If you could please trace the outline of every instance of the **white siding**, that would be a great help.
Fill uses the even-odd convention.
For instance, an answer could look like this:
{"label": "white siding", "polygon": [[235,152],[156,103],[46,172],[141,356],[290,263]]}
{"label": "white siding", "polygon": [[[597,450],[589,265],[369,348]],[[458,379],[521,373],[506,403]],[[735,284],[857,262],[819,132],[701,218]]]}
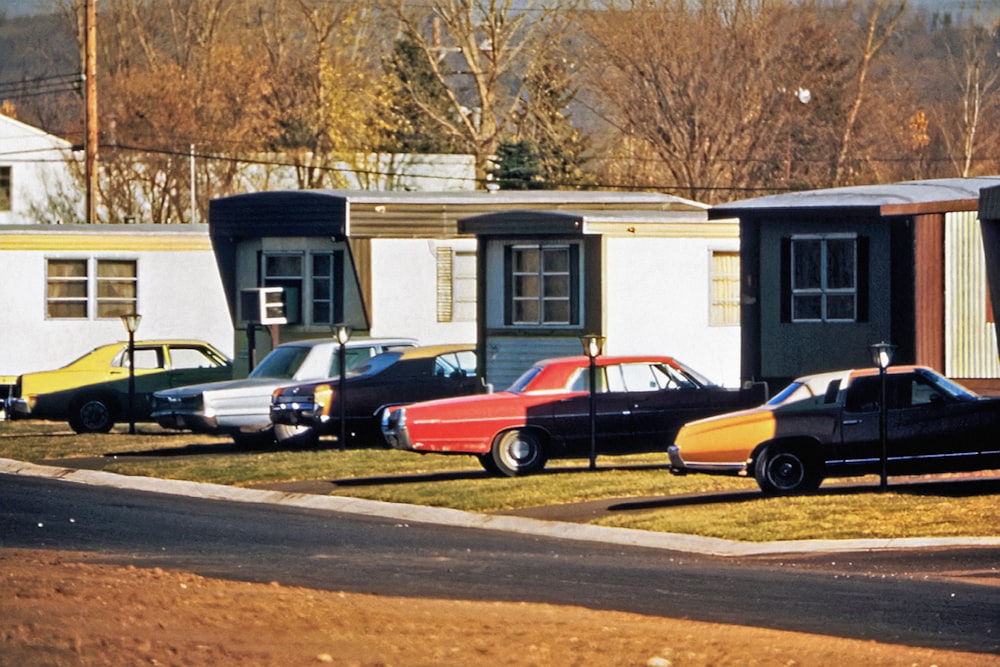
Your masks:
{"label": "white siding", "polygon": [[[198,244],[204,249],[191,249],[190,242],[181,250],[171,248],[172,239],[164,236],[157,249],[143,243],[146,249],[126,250],[73,249],[74,243],[83,237],[52,233],[51,228],[45,232],[46,240],[37,241],[38,248],[29,248],[24,241],[14,242],[0,230],[0,328],[3,334],[0,350],[0,375],[12,375],[58,367],[103,344],[128,338],[120,319],[47,319],[46,314],[46,259],[51,258],[91,258],[136,260],[138,273],[138,310],[142,319],[136,335],[138,339],[165,338],[192,338],[206,340],[228,355],[233,354],[233,332],[224,293],[213,253],[209,248],[206,231]],[[99,243],[100,234],[88,234],[87,244]],[[45,229],[32,226],[29,234]]]}
{"label": "white siding", "polygon": [[676,357],[716,382],[729,386],[740,386],[740,327],[710,326],[711,294],[711,250],[738,250],[738,239],[666,238],[608,238],[605,242],[605,323],[607,334],[606,353],[611,354],[655,353]]}
{"label": "white siding", "polygon": [[476,239],[454,239],[446,241],[430,239],[373,239],[371,243],[372,293],[369,316],[371,320],[371,336],[376,337],[414,337],[423,344],[472,343],[476,342],[476,323],[474,319],[454,319],[449,322],[438,322],[437,251],[438,246],[449,246],[457,253],[475,252]]}

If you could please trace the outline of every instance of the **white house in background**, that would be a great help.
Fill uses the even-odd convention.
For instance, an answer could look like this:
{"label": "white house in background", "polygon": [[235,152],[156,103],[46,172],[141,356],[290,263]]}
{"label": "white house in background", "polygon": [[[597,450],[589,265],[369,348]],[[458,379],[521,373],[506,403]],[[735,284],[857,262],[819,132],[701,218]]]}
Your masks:
{"label": "white house in background", "polygon": [[136,335],[139,339],[164,338],[193,338],[205,340],[232,356],[234,336],[206,225],[0,225],[0,374],[4,377],[61,366],[100,345],[128,338],[119,314],[135,311],[143,317]]}
{"label": "white house in background", "polygon": [[0,225],[16,225],[38,223],[57,223],[76,222],[83,219],[83,194],[69,167],[69,161],[74,157],[71,143],[0,113]]}

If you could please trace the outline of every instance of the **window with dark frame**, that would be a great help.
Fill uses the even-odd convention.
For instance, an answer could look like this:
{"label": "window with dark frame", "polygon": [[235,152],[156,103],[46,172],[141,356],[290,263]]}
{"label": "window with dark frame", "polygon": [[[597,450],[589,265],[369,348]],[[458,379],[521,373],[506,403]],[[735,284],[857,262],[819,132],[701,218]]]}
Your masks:
{"label": "window with dark frame", "polygon": [[263,287],[280,287],[284,289],[283,297],[288,324],[331,325],[343,319],[342,308],[339,297],[343,290],[342,277],[342,253],[338,251],[312,251],[307,252],[265,252],[262,257]]}
{"label": "window with dark frame", "polygon": [[856,235],[803,235],[791,237],[790,276],[790,313],[792,322],[854,322],[859,320],[858,295],[858,240]]}
{"label": "window with dark frame", "polygon": [[505,324],[519,326],[570,326],[580,324],[579,308],[577,304],[579,291],[579,246],[575,244],[517,243],[506,248],[507,284],[507,297],[505,301]]}

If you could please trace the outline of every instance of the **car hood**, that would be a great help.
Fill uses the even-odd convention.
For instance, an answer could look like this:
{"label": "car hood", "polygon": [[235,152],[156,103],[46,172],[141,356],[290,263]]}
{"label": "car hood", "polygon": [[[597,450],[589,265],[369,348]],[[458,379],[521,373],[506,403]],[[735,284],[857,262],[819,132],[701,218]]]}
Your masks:
{"label": "car hood", "polygon": [[155,396],[163,398],[180,398],[189,397],[201,394],[207,394],[232,396],[245,395],[255,395],[264,392],[270,393],[274,389],[288,384],[293,381],[286,378],[259,377],[261,378],[246,378],[238,380],[223,381],[184,386],[156,392]]}

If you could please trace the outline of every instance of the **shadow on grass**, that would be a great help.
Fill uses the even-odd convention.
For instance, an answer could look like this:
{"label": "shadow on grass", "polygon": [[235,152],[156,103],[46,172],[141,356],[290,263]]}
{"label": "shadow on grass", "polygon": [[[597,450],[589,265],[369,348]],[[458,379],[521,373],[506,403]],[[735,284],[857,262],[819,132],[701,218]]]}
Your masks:
{"label": "shadow on grass", "polygon": [[[400,485],[404,484],[477,479],[506,479],[491,474],[481,469],[477,470],[473,469],[420,473],[358,477],[332,480],[333,485],[345,487],[356,487],[386,485]],[[538,477],[587,473],[591,472],[588,467],[570,466],[554,467],[550,466],[531,476]],[[668,469],[670,465],[649,464],[625,465],[614,466],[600,466],[596,472],[605,472],[617,470],[627,470],[631,471],[646,470]]]}
{"label": "shadow on grass", "polygon": [[[887,493],[925,496],[948,497],[957,498],[1000,494],[1000,477],[975,477],[950,477],[946,479],[922,478],[918,480],[893,483],[890,477]],[[766,497],[760,490],[751,489],[738,491],[707,492],[636,501],[623,502],[609,505],[607,509],[613,511],[633,511],[672,507],[699,506],[754,501]],[[881,491],[877,482],[862,482],[834,483],[808,495],[814,497],[829,497],[855,495],[880,495]]]}

